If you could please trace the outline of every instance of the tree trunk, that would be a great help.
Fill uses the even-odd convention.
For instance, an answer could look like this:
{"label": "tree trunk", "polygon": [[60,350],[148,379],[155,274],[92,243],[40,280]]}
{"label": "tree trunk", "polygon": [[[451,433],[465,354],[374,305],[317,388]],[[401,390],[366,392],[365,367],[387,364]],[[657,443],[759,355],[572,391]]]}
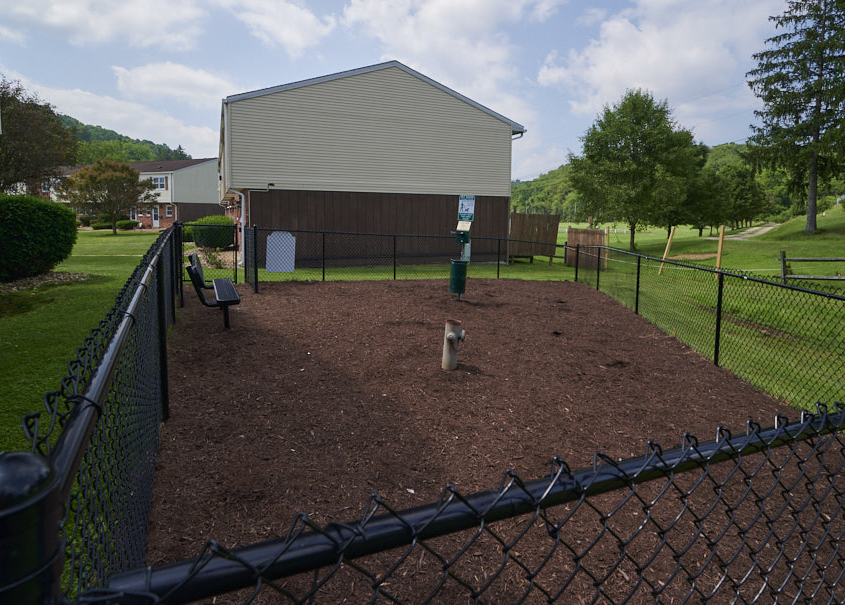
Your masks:
{"label": "tree trunk", "polygon": [[636,223],[629,223],[630,236],[629,249],[631,252],[635,251],[635,231]]}
{"label": "tree trunk", "polygon": [[698,229],[698,237],[702,237],[703,233],[703,226],[699,226]]}
{"label": "tree trunk", "polygon": [[807,217],[805,233],[814,233],[816,229],[817,199],[817,189],[818,177],[817,172],[818,156],[818,152],[814,150],[812,154],[808,171],[808,194]]}

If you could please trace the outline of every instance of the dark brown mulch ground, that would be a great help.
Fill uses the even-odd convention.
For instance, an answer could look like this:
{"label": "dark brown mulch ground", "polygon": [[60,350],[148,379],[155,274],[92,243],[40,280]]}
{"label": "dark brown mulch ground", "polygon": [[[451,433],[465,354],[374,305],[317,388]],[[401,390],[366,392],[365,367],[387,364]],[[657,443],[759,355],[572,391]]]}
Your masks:
{"label": "dark brown mulch ground", "polygon": [[[221,313],[200,306],[191,290],[185,289],[186,304],[169,348],[171,418],[163,430],[156,479],[148,560],[153,566],[193,556],[210,537],[231,548],[284,535],[297,511],[304,511],[319,524],[359,519],[370,494],[376,491],[398,510],[435,501],[448,482],[467,494],[499,486],[504,469],[514,469],[524,480],[548,475],[554,455],[564,458],[573,470],[590,466],[596,449],[618,459],[642,455],[650,438],[667,449],[678,445],[685,431],[709,441],[720,424],[741,432],[750,416],[769,427],[778,413],[794,418],[799,414],[709,362],[613,300],[580,284],[472,279],[463,303],[448,293],[446,280],[420,281],[262,284],[259,295],[241,285],[242,304],[231,308],[231,330],[224,330]],[[467,335],[460,347],[458,369],[449,373],[440,368],[445,319],[461,319]]]}

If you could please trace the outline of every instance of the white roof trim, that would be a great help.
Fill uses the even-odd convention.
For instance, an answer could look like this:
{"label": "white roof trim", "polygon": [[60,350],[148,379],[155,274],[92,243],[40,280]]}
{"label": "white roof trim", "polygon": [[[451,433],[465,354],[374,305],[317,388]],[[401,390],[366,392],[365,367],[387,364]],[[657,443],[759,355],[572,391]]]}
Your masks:
{"label": "white roof trim", "polygon": [[513,135],[526,132],[525,127],[518,123],[482,105],[397,61],[393,60],[388,62],[295,82],[257,90],[229,96],[222,100],[224,104],[289,90],[339,79],[395,67],[459,99],[484,112],[506,123],[511,126]]}

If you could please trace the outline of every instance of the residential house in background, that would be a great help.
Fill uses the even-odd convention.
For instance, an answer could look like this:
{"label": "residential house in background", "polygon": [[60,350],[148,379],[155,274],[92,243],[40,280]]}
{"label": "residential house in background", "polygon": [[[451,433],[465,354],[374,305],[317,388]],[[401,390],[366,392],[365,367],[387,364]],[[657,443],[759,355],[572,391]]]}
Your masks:
{"label": "residential house in background", "polygon": [[130,209],[130,218],[140,222],[142,228],[165,228],[171,226],[174,221],[189,222],[201,217],[213,214],[223,214],[224,210],[219,203],[217,164],[217,158],[204,158],[185,160],[166,160],[146,162],[130,162],[129,165],[140,173],[140,180],[150,178],[155,186],[154,192],[158,198],[159,203]]}
{"label": "residential house in background", "polygon": [[279,229],[449,235],[456,225],[459,195],[475,195],[475,221],[472,228],[474,236],[507,237],[511,178],[511,142],[524,133],[526,128],[395,60],[384,63],[227,97],[222,102],[219,163],[221,201],[241,224]]}
{"label": "residential house in background", "polygon": [[[225,213],[225,208],[219,204],[217,158],[203,158],[201,159],[148,161],[144,162],[127,162],[129,166],[138,171],[140,180],[150,178],[155,186],[154,192],[158,198],[158,203],[130,208],[129,217],[141,223],[141,228],[167,228],[176,221],[189,222],[205,216]],[[46,183],[42,188],[42,196],[60,202],[58,183]],[[62,177],[70,176],[82,167],[63,168]]]}

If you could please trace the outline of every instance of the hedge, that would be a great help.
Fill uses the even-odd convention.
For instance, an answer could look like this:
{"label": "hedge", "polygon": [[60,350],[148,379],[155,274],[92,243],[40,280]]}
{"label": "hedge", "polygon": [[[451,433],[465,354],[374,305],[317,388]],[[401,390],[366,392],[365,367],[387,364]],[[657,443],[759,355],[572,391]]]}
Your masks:
{"label": "hedge", "polygon": [[141,222],[134,220],[117,220],[116,225],[117,229],[122,230],[132,230],[136,228]]}
{"label": "hedge", "polygon": [[[201,247],[216,248],[224,248],[234,244],[234,223],[231,218],[223,215],[213,215],[198,219],[191,224],[191,234],[196,245]],[[208,227],[198,225],[209,225]]]}
{"label": "hedge", "polygon": [[0,281],[5,282],[46,273],[70,255],[77,236],[77,224],[76,215],[72,210],[57,203],[32,196],[0,194],[0,241],[4,242],[4,254],[0,255]]}

